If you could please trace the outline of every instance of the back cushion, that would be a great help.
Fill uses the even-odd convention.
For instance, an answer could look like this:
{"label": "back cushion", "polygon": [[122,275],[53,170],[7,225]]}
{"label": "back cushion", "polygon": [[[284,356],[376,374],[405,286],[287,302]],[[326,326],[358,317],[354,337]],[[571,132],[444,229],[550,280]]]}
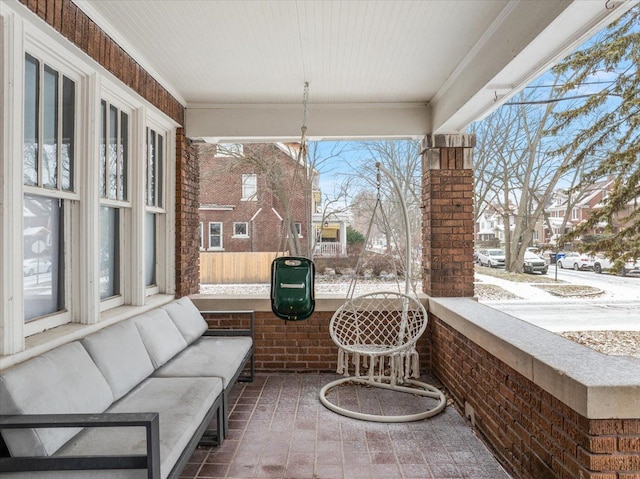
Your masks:
{"label": "back cushion", "polygon": [[111,387],[115,400],[119,399],[153,372],[154,368],[137,328],[132,320],[127,320],[104,329],[81,340],[83,344]]}
{"label": "back cushion", "polygon": [[134,320],[144,344],[146,347],[154,367],[157,368],[161,366],[187,346],[186,341],[166,311],[162,309],[158,309],[150,312],[139,315]]}
{"label": "back cushion", "polygon": [[209,327],[198,309],[188,297],[183,297],[163,307],[167,312],[188,344],[192,343],[202,335]]}
{"label": "back cushion", "polygon": [[[0,376],[0,415],[67,413],[103,413],[113,401],[113,394],[105,379],[86,351],[79,342],[72,342],[36,357],[6,370]],[[3,430],[2,434],[11,455],[16,457],[25,456],[51,455],[79,431],[79,428],[38,428],[40,429]]]}

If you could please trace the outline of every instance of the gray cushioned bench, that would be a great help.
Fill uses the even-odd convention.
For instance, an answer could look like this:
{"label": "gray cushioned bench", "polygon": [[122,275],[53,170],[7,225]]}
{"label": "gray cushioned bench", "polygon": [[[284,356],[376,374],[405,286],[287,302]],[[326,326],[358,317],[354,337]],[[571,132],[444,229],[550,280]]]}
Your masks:
{"label": "gray cushioned bench", "polygon": [[[224,439],[228,410],[227,395],[247,363],[251,361],[250,381],[253,373],[253,331],[238,331],[239,336],[216,337],[189,298],[182,298],[163,307],[110,326],[80,340],[61,346],[0,373],[0,429],[6,454],[0,458],[0,474],[3,478],[177,478],[198,444],[217,444]],[[209,425],[215,420],[216,430],[209,430]]]}

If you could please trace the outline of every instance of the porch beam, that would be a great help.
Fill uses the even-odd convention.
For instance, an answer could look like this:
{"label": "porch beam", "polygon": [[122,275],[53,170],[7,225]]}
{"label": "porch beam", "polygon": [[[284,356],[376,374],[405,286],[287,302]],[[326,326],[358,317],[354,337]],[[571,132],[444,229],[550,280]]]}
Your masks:
{"label": "porch beam", "polygon": [[[429,107],[424,103],[362,103],[340,104],[317,104],[309,103],[307,113],[307,138],[314,141],[347,139],[352,140],[377,138],[398,139],[420,139],[430,130],[431,118]],[[192,104],[186,108],[186,134],[190,139],[199,138],[211,143],[222,142],[233,142],[237,143],[263,141],[300,141],[303,116],[303,108],[301,104],[242,104],[238,105]]]}

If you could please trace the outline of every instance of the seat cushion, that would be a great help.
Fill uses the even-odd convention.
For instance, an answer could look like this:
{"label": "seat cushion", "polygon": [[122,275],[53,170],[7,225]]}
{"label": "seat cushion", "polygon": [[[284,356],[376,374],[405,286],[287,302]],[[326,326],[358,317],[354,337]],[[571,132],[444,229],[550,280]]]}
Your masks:
{"label": "seat cushion", "polygon": [[242,361],[252,346],[252,339],[248,337],[221,337],[203,336],[172,359],[154,373],[154,377],[218,377],[223,379],[224,389],[228,387],[235,374],[242,365]]}
{"label": "seat cushion", "polygon": [[[222,381],[218,378],[149,378],[106,411],[115,413],[136,412],[159,412],[161,477],[166,478],[218,396],[222,390]],[[140,427],[85,429],[59,451],[58,455],[146,454],[145,429]]]}
{"label": "seat cushion", "polygon": [[[5,415],[62,413],[101,413],[109,407],[113,401],[113,394],[107,382],[86,351],[79,342],[71,342],[6,370],[0,376],[0,414]],[[12,456],[31,456],[50,455],[77,433],[79,428],[39,428],[37,429],[3,430],[2,435]]]}
{"label": "seat cushion", "polygon": [[114,399],[119,399],[147,377],[154,372],[154,367],[136,326],[132,320],[127,320],[101,330],[82,339],[82,343],[104,376],[112,390]]}
{"label": "seat cushion", "polygon": [[206,322],[198,309],[188,297],[183,297],[163,307],[167,312],[181,333],[188,344],[192,343],[202,336],[203,333],[207,330],[208,326]]}
{"label": "seat cushion", "polygon": [[134,321],[153,364],[154,368],[158,368],[186,347],[187,343],[175,324],[164,309],[157,309],[146,313],[142,314],[134,318]]}

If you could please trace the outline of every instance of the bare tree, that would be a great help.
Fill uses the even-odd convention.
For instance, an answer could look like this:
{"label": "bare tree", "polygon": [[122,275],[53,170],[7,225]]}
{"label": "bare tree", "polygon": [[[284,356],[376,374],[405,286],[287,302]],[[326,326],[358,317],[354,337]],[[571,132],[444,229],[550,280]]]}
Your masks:
{"label": "bare tree", "polygon": [[[480,174],[476,174],[477,188],[485,192],[484,196],[475,195],[478,201],[495,201],[503,217],[505,240],[506,270],[521,273],[525,249],[532,243],[536,225],[559,182],[575,177],[575,169],[566,168],[571,162],[575,149],[568,149],[560,154],[550,154],[557,146],[556,139],[547,135],[547,130],[553,126],[555,120],[554,113],[564,96],[557,87],[562,80],[557,76],[542,80],[550,85],[539,83],[521,92],[515,100],[506,104],[484,120],[487,124],[477,130],[488,136],[479,142],[480,148],[476,156],[476,167]],[[480,211],[487,205],[475,207]]]}

